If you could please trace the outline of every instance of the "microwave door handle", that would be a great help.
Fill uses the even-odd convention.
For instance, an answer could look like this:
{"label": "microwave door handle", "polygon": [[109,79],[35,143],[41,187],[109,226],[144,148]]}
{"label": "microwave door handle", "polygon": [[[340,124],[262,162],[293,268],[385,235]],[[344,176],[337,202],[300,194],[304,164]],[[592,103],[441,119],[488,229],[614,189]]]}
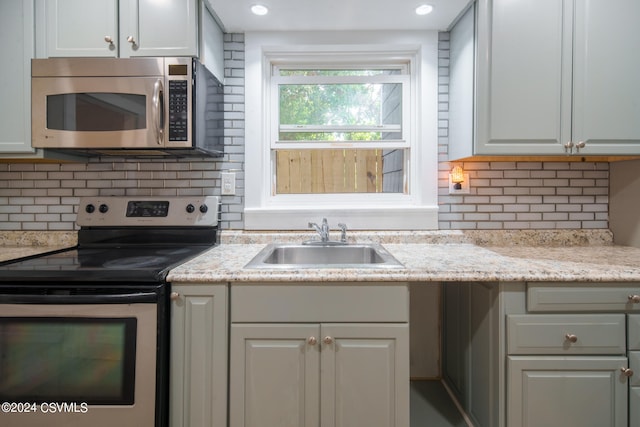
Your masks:
{"label": "microwave door handle", "polygon": [[155,129],[156,131],[157,145],[163,145],[164,139],[164,112],[163,85],[162,80],[158,79],[154,84],[154,88],[153,99],[152,97],[154,111],[153,112]]}

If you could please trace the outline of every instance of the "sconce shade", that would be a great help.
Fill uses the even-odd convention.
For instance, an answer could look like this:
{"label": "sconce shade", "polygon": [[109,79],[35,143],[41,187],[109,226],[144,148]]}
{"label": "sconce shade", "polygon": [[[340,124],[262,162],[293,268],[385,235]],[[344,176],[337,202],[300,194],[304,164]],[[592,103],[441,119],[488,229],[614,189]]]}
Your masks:
{"label": "sconce shade", "polygon": [[457,183],[465,182],[464,181],[464,173],[463,169],[459,166],[455,166],[451,171],[451,178],[452,182]]}

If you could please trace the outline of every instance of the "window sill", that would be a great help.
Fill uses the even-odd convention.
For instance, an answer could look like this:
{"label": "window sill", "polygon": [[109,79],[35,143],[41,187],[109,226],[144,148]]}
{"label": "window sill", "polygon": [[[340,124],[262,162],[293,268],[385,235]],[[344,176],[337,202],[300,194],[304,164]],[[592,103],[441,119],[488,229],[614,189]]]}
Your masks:
{"label": "window sill", "polygon": [[244,214],[245,230],[307,230],[309,221],[319,223],[323,218],[327,218],[331,227],[337,227],[337,222],[345,223],[350,230],[434,230],[438,228],[438,206],[417,207],[413,206],[400,206],[376,208],[323,208],[319,207],[281,208],[245,208]]}

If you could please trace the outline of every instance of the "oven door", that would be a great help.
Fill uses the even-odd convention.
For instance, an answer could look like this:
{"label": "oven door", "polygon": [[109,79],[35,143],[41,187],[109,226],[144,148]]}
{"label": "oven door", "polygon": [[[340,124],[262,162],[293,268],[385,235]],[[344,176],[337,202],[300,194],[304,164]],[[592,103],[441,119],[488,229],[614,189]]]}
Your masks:
{"label": "oven door", "polygon": [[78,296],[78,304],[72,301],[73,296],[63,297],[66,302],[38,303],[43,296],[25,295],[22,303],[14,303],[20,296],[10,295],[11,303],[0,303],[0,425],[5,427],[68,426],[108,427],[117,426],[156,426],[156,377],[158,316],[158,305],[154,303],[125,301],[129,295],[122,295],[120,303],[96,304],[85,304],[86,296]]}
{"label": "oven door", "polygon": [[32,146],[38,148],[85,149],[160,148],[164,146],[164,77],[76,77],[32,77]]}

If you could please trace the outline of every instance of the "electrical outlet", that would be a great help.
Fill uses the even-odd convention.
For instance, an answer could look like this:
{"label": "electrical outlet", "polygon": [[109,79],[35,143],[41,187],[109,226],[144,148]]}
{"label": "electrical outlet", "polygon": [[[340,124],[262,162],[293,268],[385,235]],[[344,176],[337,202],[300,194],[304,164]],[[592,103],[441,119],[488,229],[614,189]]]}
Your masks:
{"label": "electrical outlet", "polygon": [[234,172],[225,172],[221,173],[222,188],[221,189],[221,195],[235,195],[236,190],[235,189],[235,184],[236,178]]}

